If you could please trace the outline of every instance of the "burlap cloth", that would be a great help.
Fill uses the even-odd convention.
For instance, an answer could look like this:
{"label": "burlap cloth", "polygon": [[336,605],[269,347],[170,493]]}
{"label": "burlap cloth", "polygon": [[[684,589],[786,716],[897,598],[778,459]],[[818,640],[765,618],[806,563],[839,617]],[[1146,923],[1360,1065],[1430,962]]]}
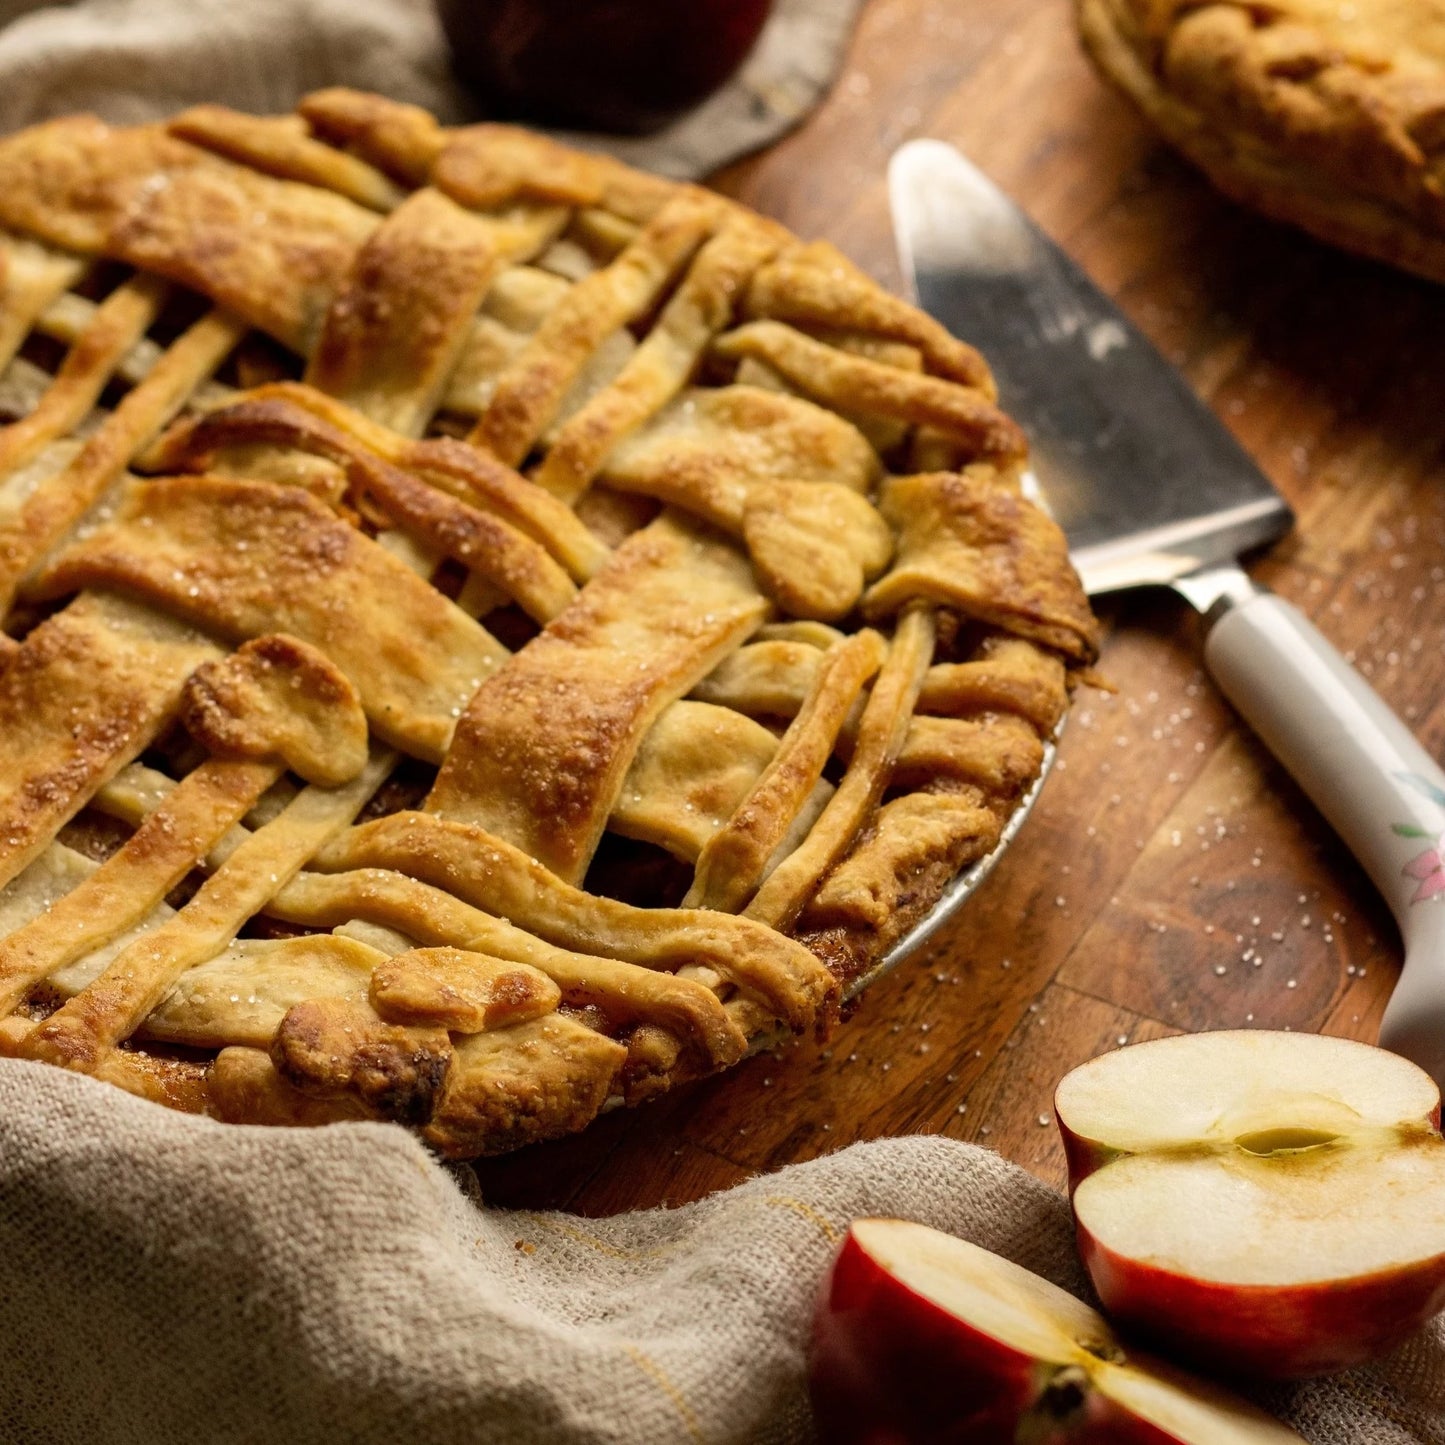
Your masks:
{"label": "burlap cloth", "polygon": [[[309,90],[344,83],[424,106],[450,123],[477,118],[475,104],[453,78],[430,0],[87,0],[63,6],[39,0],[0,0],[0,55],[0,133],[56,115],[85,110],[117,123],[153,119],[194,103],[216,101],[256,113],[284,112]],[[698,108],[655,136],[625,140],[566,135],[575,144],[604,147],[633,164],[676,177],[695,178],[782,135],[811,109],[833,80],[862,0],[776,0],[776,9],[757,45],[734,80]]]}
{"label": "burlap cloth", "polygon": [[[354,1123],[300,1131],[224,1125],[178,1114],[49,1066],[0,1060],[0,1440],[58,1445],[167,1445],[171,1442],[505,1442],[650,1442],[793,1442],[810,1438],[803,1384],[809,1313],[822,1273],[849,1219],[878,1214],[914,1218],[973,1240],[1080,1291],[1065,1201],[991,1152],[934,1136],[875,1142],[757,1179],[694,1205],[598,1220],[482,1208],[467,1169],[443,1169],[400,1127]],[[1378,1368],[1261,1397],[1318,1445],[1445,1443],[1445,1328],[1436,1326]]]}

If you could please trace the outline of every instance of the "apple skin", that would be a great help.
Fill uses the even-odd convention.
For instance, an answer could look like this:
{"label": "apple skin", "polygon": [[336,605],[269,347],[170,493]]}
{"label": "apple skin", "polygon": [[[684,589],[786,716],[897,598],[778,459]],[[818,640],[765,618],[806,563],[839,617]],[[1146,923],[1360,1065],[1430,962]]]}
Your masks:
{"label": "apple skin", "polygon": [[1091,1174],[1121,1155],[1117,1150],[1075,1132],[1067,1125],[1056,1107],[1054,1111],[1055,1120],[1064,1148],[1068,1178],[1068,1191],[1071,1198],[1080,1183]]}
{"label": "apple skin", "polygon": [[[1013,1445],[1021,1418],[1035,1406],[1053,1371],[1031,1356],[976,1329],[910,1288],[878,1263],[849,1232],[823,1285],[815,1316],[809,1382],[818,1436],[823,1445]],[[1035,1445],[1180,1445],[1177,1435],[1143,1421],[1100,1394],[1088,1390],[1081,1407],[1051,1431],[1044,1429],[1028,1435]]]}
{"label": "apple skin", "polygon": [[1239,1285],[1197,1279],[1110,1251],[1076,1220],[1079,1251],[1105,1311],[1122,1330],[1154,1347],[1215,1371],[1266,1379],[1298,1379],[1330,1373],[1371,1361],[1388,1352],[1445,1307],[1445,1254],[1430,1261],[1349,1279],[1298,1285]]}
{"label": "apple skin", "polygon": [[627,133],[644,133],[662,126],[715,90],[738,68],[755,43],[772,8],[772,0],[434,0],[457,73],[477,94],[491,114]]}

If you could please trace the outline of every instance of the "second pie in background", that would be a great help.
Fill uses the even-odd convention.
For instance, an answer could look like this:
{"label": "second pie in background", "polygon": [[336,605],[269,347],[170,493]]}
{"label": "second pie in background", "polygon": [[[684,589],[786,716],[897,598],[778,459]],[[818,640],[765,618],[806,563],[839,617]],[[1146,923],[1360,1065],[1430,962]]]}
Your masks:
{"label": "second pie in background", "polygon": [[1078,13],[1084,45],[1102,74],[1135,102],[1154,125],[1231,197],[1332,243],[1437,280],[1445,280],[1445,0],[1270,0],[1269,4],[1184,0],[1079,0]]}

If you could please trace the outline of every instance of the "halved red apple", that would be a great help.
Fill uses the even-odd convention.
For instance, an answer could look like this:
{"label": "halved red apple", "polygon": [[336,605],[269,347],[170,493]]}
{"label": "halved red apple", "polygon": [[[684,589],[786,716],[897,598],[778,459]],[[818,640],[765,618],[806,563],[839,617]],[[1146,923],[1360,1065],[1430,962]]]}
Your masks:
{"label": "halved red apple", "polygon": [[1425,1072],[1397,1055],[1357,1042],[1308,1034],[1244,1031],[1177,1036],[1120,1049],[1073,1070],[1061,1083],[1054,1102],[1068,1158],[1080,1251],[1104,1306],[1115,1322],[1172,1352],[1230,1371],[1284,1379],[1328,1372],[1378,1357],[1445,1306],[1445,1142],[1440,1135],[1440,1091]]}
{"label": "halved red apple", "polygon": [[1125,1350],[1098,1313],[1046,1280],[975,1245],[917,1224],[887,1218],[855,1221],[824,1284],[815,1319],[810,1388],[819,1435],[825,1445],[1181,1445],[1298,1445],[1300,1436],[1247,1404],[1155,1360]]}

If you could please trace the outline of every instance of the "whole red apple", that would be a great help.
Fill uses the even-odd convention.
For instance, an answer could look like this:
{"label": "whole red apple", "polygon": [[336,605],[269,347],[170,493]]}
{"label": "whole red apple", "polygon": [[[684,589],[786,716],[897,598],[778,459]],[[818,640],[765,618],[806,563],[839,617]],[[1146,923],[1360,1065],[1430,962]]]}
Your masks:
{"label": "whole red apple", "polygon": [[1056,1286],[981,1248],[917,1224],[881,1219],[854,1222],[824,1285],[815,1317],[810,1390],[819,1437],[827,1445],[1107,1445],[1299,1445],[1298,1435],[1243,1402],[1146,1356],[1126,1351],[1100,1315]]}
{"label": "whole red apple", "polygon": [[1367,1361],[1391,1349],[1445,1305],[1445,1142],[1440,1133],[1440,1095],[1429,1075],[1400,1057],[1358,1042],[1305,1034],[1243,1030],[1166,1038],[1107,1053],[1067,1075],[1054,1104],[1067,1151],[1080,1252],[1105,1308],[1119,1325],[1180,1355],[1232,1372],[1283,1379],[1324,1373]]}
{"label": "whole red apple", "polygon": [[712,92],[735,71],[754,44],[771,9],[772,0],[437,0],[438,14],[452,50],[456,71],[494,115],[611,131],[640,132],[656,129]]}

